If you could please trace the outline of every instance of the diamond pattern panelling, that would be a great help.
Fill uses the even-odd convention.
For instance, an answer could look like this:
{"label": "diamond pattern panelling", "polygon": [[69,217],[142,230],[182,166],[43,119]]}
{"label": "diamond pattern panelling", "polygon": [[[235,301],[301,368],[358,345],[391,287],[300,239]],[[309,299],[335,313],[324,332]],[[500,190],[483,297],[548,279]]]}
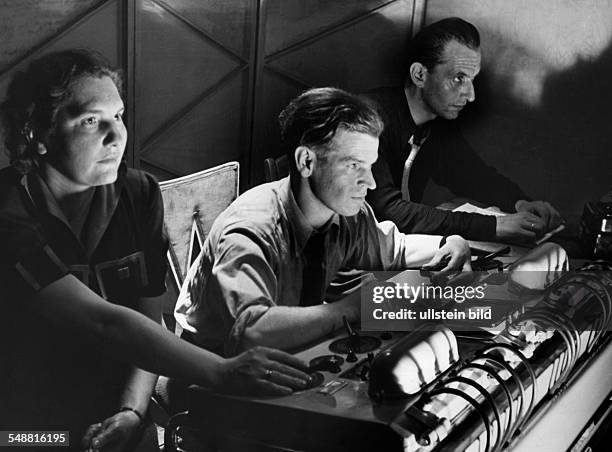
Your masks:
{"label": "diamond pattern panelling", "polygon": [[121,63],[119,53],[121,36],[119,19],[120,15],[120,6],[118,1],[110,1],[88,18],[69,30],[58,39],[47,46],[42,48],[26,60],[12,68],[0,78],[0,99],[5,97],[6,89],[15,71],[23,70],[31,60],[49,52],[57,50],[78,47],[93,49],[102,53],[115,67]]}
{"label": "diamond pattern panelling", "polygon": [[221,50],[202,35],[154,2],[146,0],[140,2],[139,19],[137,33],[140,46],[136,61],[136,75],[138,82],[136,88],[137,131],[141,143],[200,94],[215,84],[227,74],[238,67],[240,63],[235,57]]}
{"label": "diamond pattern panelling", "polygon": [[158,0],[159,3],[165,4],[179,13],[196,26],[207,32],[218,41],[246,59],[249,51],[251,35],[255,18],[253,0],[209,0],[205,1],[199,0]]}
{"label": "diamond pattern panelling", "polygon": [[281,111],[289,102],[293,98],[306,88],[292,82],[272,72],[264,71],[262,75],[261,104],[260,114],[255,125],[255,132],[254,145],[252,151],[251,174],[252,178],[251,184],[263,182],[263,162],[266,157],[276,157],[282,153],[280,146],[280,128],[278,124],[278,116]]}
{"label": "diamond pattern panelling", "polygon": [[[391,0],[346,0],[340,1],[318,0],[269,0],[266,4],[266,55],[276,52],[296,42],[314,35],[335,24],[363,14],[381,5],[389,2]],[[396,0],[400,2],[412,4],[412,1]]]}
{"label": "diamond pattern panelling", "polygon": [[270,65],[309,83],[313,86],[333,85],[356,91],[400,81],[402,53],[410,33],[412,2],[398,1],[383,8],[376,13],[304,47],[297,49],[274,60]]}
{"label": "diamond pattern panelling", "polygon": [[243,94],[246,88],[247,78],[247,72],[245,71],[230,80],[186,115],[176,126],[169,130],[157,141],[152,144],[144,159],[158,165],[178,175],[183,175],[233,160],[240,160],[246,146],[244,116],[246,109],[243,99]]}
{"label": "diamond pattern panelling", "polygon": [[[120,44],[122,38],[120,30],[121,4],[117,1],[109,1],[85,20],[67,31],[59,38],[33,54],[26,60],[13,67],[0,78],[0,99],[4,99],[8,85],[16,71],[23,70],[31,60],[52,51],[77,47],[83,47],[93,49],[103,54],[113,66],[119,66],[122,62],[119,54]],[[1,151],[0,156],[0,169],[8,164],[8,157]],[[4,139],[0,130],[0,142],[4,143]]]}
{"label": "diamond pattern panelling", "polygon": [[43,1],[37,0],[0,0],[0,43],[0,71],[4,70],[14,61],[23,55],[31,48],[43,43],[64,26],[99,2],[101,0],[47,0]]}

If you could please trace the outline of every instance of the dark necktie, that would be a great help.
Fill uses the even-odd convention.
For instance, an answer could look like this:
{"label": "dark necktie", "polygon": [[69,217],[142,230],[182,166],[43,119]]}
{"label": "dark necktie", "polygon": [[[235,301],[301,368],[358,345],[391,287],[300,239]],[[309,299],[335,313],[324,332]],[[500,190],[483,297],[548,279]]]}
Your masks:
{"label": "dark necktie", "polygon": [[313,232],[305,246],[304,251],[305,263],[303,271],[302,288],[300,300],[300,306],[311,306],[320,304],[323,300],[323,295],[325,280],[324,245],[325,233]]}

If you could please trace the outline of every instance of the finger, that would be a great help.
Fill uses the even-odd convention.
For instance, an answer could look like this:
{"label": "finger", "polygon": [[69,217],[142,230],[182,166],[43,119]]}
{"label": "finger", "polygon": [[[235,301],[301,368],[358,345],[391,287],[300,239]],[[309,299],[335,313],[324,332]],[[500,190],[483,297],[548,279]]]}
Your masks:
{"label": "finger", "polygon": [[449,254],[450,259],[448,261],[447,265],[441,270],[442,272],[447,271],[454,270],[458,270],[463,267],[463,260],[465,257],[461,252],[457,251]]}
{"label": "finger", "polygon": [[310,376],[305,373],[305,378],[297,377],[290,374],[284,373],[278,370],[271,370],[266,378],[266,379],[274,383],[294,389],[304,389],[308,384],[310,380]]}
{"label": "finger", "polygon": [[551,213],[546,204],[542,203],[543,204],[537,204],[535,207],[535,213],[542,219],[545,226],[549,226],[548,225],[550,221],[550,217]]}
{"label": "finger", "polygon": [[471,261],[469,258],[465,260],[462,269],[462,271],[472,271]]}
{"label": "finger", "polygon": [[537,237],[536,233],[526,228],[521,227],[521,229],[517,231],[517,236],[516,240],[518,243],[527,244],[531,244],[536,241]]}
{"label": "finger", "polygon": [[559,212],[551,205],[549,205],[551,212],[549,225],[549,230],[557,228],[563,221],[563,220]]}
{"label": "finger", "polygon": [[521,229],[532,232],[536,235],[540,235],[544,233],[546,226],[542,219],[538,217],[532,217],[534,218],[529,220],[525,219],[521,222]]}
{"label": "finger", "polygon": [[281,363],[275,362],[270,362],[268,369],[276,373],[288,376],[295,380],[299,380],[306,383],[311,379],[308,373],[302,371]]}
{"label": "finger", "polygon": [[92,441],[92,445],[97,448],[100,448],[112,443],[120,438],[120,431],[116,422],[111,424],[104,430],[95,437],[94,437]]}
{"label": "finger", "polygon": [[288,353],[275,349],[263,348],[265,351],[269,359],[285,364],[299,370],[306,371],[308,370],[308,366],[303,361]]}
{"label": "finger", "polygon": [[253,384],[253,390],[257,395],[270,396],[284,396],[292,394],[293,390],[289,387],[267,380],[257,379]]}
{"label": "finger", "polygon": [[93,424],[89,426],[84,434],[82,439],[81,441],[82,447],[87,448],[89,447],[92,439],[101,429],[102,428],[102,424],[100,423],[96,423],[98,424]]}

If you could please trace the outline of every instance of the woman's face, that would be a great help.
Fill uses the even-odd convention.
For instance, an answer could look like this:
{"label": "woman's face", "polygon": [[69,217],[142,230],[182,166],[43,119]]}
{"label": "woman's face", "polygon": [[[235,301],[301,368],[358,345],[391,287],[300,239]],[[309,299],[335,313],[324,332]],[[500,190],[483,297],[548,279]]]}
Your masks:
{"label": "woman's face", "polygon": [[66,104],[59,109],[55,126],[46,145],[48,153],[45,161],[62,174],[71,188],[77,191],[95,186],[113,183],[117,177],[117,173],[127,141],[127,133],[122,117],[124,110],[124,104],[113,80],[107,76],[98,77],[85,75],[74,84]]}

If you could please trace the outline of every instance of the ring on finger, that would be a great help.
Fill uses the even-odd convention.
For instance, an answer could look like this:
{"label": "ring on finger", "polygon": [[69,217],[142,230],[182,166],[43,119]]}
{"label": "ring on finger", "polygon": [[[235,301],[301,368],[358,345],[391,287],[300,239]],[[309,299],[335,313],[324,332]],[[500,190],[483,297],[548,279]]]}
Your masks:
{"label": "ring on finger", "polygon": [[530,226],[531,229],[534,230],[535,230],[535,223],[531,223]]}
{"label": "ring on finger", "polygon": [[266,378],[264,379],[270,380],[272,376],[272,373],[273,371],[269,369],[266,369],[264,377]]}

